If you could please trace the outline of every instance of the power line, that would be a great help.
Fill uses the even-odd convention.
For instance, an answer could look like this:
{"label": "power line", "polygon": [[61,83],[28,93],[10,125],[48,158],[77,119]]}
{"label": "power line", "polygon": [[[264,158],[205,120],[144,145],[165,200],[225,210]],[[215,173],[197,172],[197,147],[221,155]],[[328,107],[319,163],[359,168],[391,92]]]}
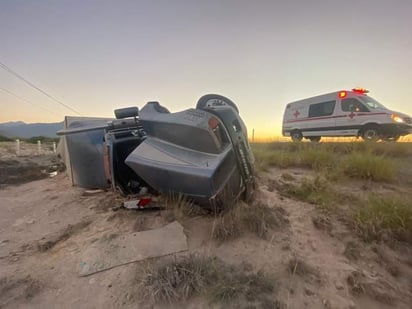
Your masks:
{"label": "power line", "polygon": [[[9,94],[10,95],[15,97],[19,99],[20,100],[32,105],[36,105],[34,103],[26,99],[25,99],[10,91],[1,87],[0,86],[0,90],[1,90]],[[42,106],[39,104],[38,106],[44,110],[53,114],[60,116],[62,116],[62,114],[59,114]]]}
{"label": "power line", "polygon": [[33,88],[37,90],[48,97],[54,101],[70,110],[79,115],[81,115],[78,111],[62,102],[43,90],[32,83],[14,71],[6,65],[1,62],[0,63],[0,67],[4,69],[6,71],[13,75]]}

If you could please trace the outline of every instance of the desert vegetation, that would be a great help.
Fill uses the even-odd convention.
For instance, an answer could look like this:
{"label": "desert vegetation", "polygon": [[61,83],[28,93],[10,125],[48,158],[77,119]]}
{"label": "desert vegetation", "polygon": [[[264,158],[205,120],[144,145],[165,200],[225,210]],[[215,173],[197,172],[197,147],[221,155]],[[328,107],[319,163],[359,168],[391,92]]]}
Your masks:
{"label": "desert vegetation", "polygon": [[51,143],[55,142],[58,143],[60,139],[59,137],[54,137],[38,136],[34,136],[34,137],[22,139],[21,140],[26,142],[29,143],[36,144],[39,140],[42,144],[45,143]]}
{"label": "desert vegetation", "polygon": [[[64,307],[79,295],[87,299],[90,289],[110,307],[210,308],[408,308],[412,298],[410,287],[412,272],[412,145],[405,143],[303,143],[280,142],[252,144],[257,166],[257,185],[254,197],[247,203],[239,201],[218,210],[205,210],[180,194],[151,195],[157,209],[133,211],[120,207],[124,197],[110,191],[88,196],[70,185],[65,174],[29,183],[4,180],[0,192],[7,201],[13,219],[5,222],[1,264],[17,271],[0,278],[1,302],[12,307],[52,299]],[[129,264],[80,279],[73,267],[81,261],[82,249],[101,238],[119,237],[124,233],[138,233],[163,227],[178,220],[187,241],[188,250]],[[24,162],[43,159],[44,155],[14,157],[14,142],[6,142],[1,175],[29,181],[34,179],[20,175],[20,169],[30,171]],[[14,230],[36,232],[41,225],[48,229],[33,235],[29,244],[24,236],[14,241]],[[59,288],[64,297],[56,298],[56,289],[49,288],[48,280]],[[24,219],[19,219],[13,209],[20,209]],[[49,157],[48,164],[41,167],[47,173],[47,166],[54,162]],[[73,290],[66,289],[69,280]],[[27,293],[20,294],[21,289],[27,289]]]}
{"label": "desert vegetation", "polygon": [[0,134],[0,142],[8,142],[12,141],[12,139]]}
{"label": "desert vegetation", "polygon": [[410,160],[412,153],[412,145],[408,143],[365,143],[353,142],[349,143],[269,143],[253,144],[258,169],[260,173],[270,172],[270,168],[296,168],[308,171],[308,176],[304,176],[298,181],[288,173],[283,173],[280,181],[270,181],[267,187],[275,187],[281,195],[316,205],[317,209],[324,213],[338,216],[356,231],[363,239],[368,241],[381,240],[390,235],[399,240],[412,242],[412,194],[409,189],[412,178],[412,166]]}
{"label": "desert vegetation", "polygon": [[212,234],[213,239],[220,241],[235,239],[245,234],[249,233],[253,234],[262,239],[267,239],[269,231],[276,228],[284,228],[288,223],[285,212],[281,207],[271,207],[261,202],[257,202],[250,205],[243,202],[239,202],[216,215],[213,223]]}
{"label": "desert vegetation", "polygon": [[269,275],[262,272],[254,272],[246,267],[228,265],[218,258],[206,256],[194,255],[178,258],[174,257],[170,258],[166,261],[162,261],[147,263],[140,269],[136,276],[138,291],[142,299],[157,302],[161,302],[170,303],[178,301],[185,301],[196,296],[202,296],[208,299],[208,303],[229,303],[238,298],[242,298],[242,302],[271,304],[272,308],[276,308],[277,302],[270,298],[271,294],[275,291],[275,279]]}
{"label": "desert vegetation", "polygon": [[253,144],[253,149],[255,154],[257,167],[258,171],[264,171],[271,167],[287,168],[296,167],[312,169],[318,172],[322,172],[327,175],[331,172],[336,179],[341,179],[345,176],[350,178],[371,179],[375,181],[391,181],[394,177],[399,169],[399,161],[406,160],[412,154],[412,148],[409,143],[374,143],[376,144],[352,142],[353,143],[265,143]]}
{"label": "desert vegetation", "polygon": [[[338,221],[355,237],[347,241],[342,255],[354,263],[359,262],[369,244],[374,244],[375,251],[377,244],[398,242],[407,245],[412,243],[412,196],[407,188],[408,179],[412,179],[412,166],[407,164],[412,152],[411,144],[391,144],[382,143],[372,144],[354,142],[318,144],[308,143],[284,143],[252,144],[257,163],[259,188],[255,200],[250,203],[239,202],[229,206],[219,212],[202,211],[181,195],[163,197],[167,220],[177,220],[187,226],[190,219],[198,216],[211,221],[210,232],[211,240],[223,246],[245,236],[253,237],[269,243],[278,230],[288,234],[291,227],[288,214],[283,207],[259,197],[261,189],[280,195],[281,199],[293,200],[313,205],[315,212],[312,216],[312,223],[315,228],[332,235]],[[212,255],[203,256],[192,254],[149,263],[140,268],[136,278],[141,298],[159,303],[186,302],[192,298],[201,297],[209,304],[247,304],[251,306],[274,308],[288,307],[290,293],[280,302],[276,296],[278,284],[273,275],[256,269],[250,264],[246,269],[227,263]],[[322,284],[321,271],[313,266],[303,257],[297,257],[294,252],[285,267],[290,277],[289,286],[298,285],[300,280],[309,284]],[[345,279],[354,296],[367,295],[381,302],[393,305],[395,297],[380,289],[383,281],[376,283],[367,281],[357,270]],[[391,275],[399,273],[399,268],[390,264],[387,269]],[[316,293],[306,287],[303,292],[312,295]]]}

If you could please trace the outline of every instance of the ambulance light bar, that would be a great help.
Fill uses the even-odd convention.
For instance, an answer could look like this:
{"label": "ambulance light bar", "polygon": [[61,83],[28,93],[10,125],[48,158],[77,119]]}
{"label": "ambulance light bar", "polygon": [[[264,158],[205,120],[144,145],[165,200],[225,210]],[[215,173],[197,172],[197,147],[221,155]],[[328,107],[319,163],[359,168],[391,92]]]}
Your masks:
{"label": "ambulance light bar", "polygon": [[353,88],[352,91],[357,93],[364,94],[368,93],[370,91],[364,88],[356,87],[358,88]]}

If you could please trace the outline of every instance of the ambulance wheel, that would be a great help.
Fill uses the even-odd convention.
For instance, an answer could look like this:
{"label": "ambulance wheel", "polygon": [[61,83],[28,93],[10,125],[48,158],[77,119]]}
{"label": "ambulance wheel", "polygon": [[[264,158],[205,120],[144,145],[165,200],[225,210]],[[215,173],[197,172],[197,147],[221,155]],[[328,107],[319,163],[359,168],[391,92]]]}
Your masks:
{"label": "ambulance wheel", "polygon": [[301,141],[303,137],[302,133],[298,130],[295,130],[291,132],[291,135],[292,141],[296,142],[300,142]]}
{"label": "ambulance wheel", "polygon": [[235,109],[238,114],[239,112],[238,108],[235,103],[226,97],[220,95],[214,94],[209,94],[201,97],[198,101],[196,107],[196,109],[201,109],[203,110],[209,108],[207,107],[220,106],[230,106]]}
{"label": "ambulance wheel", "polygon": [[364,141],[376,142],[377,141],[380,139],[379,131],[379,127],[376,125],[368,125],[362,130],[361,135]]}
{"label": "ambulance wheel", "polygon": [[321,138],[320,136],[311,136],[313,137],[309,137],[309,140],[312,142],[318,142],[322,139]]}

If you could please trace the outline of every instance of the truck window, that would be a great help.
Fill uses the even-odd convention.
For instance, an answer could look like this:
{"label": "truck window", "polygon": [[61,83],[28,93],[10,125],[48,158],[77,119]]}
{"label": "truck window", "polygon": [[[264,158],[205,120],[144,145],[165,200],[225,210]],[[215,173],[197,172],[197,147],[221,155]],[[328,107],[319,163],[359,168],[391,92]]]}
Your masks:
{"label": "truck window", "polygon": [[336,101],[327,101],[329,102],[325,102],[314,104],[312,104],[309,109],[309,117],[316,117],[332,115],[334,110]]}
{"label": "truck window", "polygon": [[342,111],[349,112],[353,111],[356,112],[369,112],[369,111],[361,102],[354,98],[346,98],[348,99],[343,99],[341,102]]}

